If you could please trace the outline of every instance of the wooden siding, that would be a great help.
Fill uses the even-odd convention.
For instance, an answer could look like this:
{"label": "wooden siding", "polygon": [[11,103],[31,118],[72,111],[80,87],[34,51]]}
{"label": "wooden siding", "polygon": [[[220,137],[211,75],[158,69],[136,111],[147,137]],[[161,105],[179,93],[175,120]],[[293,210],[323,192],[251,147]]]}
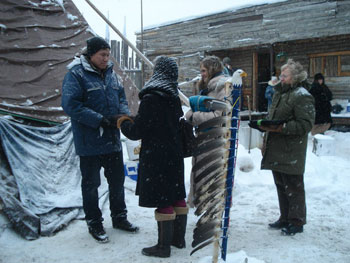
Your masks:
{"label": "wooden siding", "polygon": [[[322,68],[317,68],[313,70],[310,70],[310,58],[317,54],[325,53],[324,54],[335,52],[334,54],[339,54],[340,51],[347,53],[350,49],[350,35],[339,36],[319,39],[306,40],[282,43],[275,43],[274,49],[275,55],[282,51],[286,53],[288,58],[292,58],[302,64],[309,74],[314,73],[322,72]],[[350,77],[346,76],[334,76],[338,66],[333,57],[329,55],[328,62],[329,68],[325,70],[325,81],[333,93],[335,99],[350,99]],[[277,71],[284,62],[275,61]],[[313,75],[309,76],[309,81],[313,82]],[[329,66],[333,64],[333,68]]]}
{"label": "wooden siding", "polygon": [[[271,44],[276,42],[325,37],[332,35],[350,34],[350,1],[335,1],[315,0],[309,1],[294,0],[276,3],[254,6],[233,11],[229,11],[185,21],[144,30],[143,42],[144,46],[144,50],[147,56],[155,56],[161,54],[187,54],[194,53],[199,51],[206,52],[213,50],[227,49],[265,44]],[[137,42],[140,42],[140,34],[137,34]]]}
{"label": "wooden siding", "polygon": [[[243,87],[244,99],[249,94],[254,110],[257,110],[257,96],[263,94],[258,89],[258,73],[253,64],[253,57],[260,52],[271,53],[272,62],[278,73],[280,66],[284,63],[286,58],[292,58],[302,64],[308,72],[314,72],[323,69],[318,62],[317,69],[311,60],[312,54],[345,51],[350,51],[350,1],[337,1],[315,0],[306,1],[296,0],[287,1],[248,7],[233,11],[228,11],[198,18],[144,30],[143,41],[145,55],[152,59],[159,55],[177,56],[179,65],[179,82],[189,80],[199,75],[199,62],[202,57],[212,54],[223,58],[227,56],[231,58],[233,67],[242,69],[248,73],[248,78],[244,79]],[[326,77],[326,82],[334,93],[335,98],[343,98],[350,99],[350,85],[348,76],[340,77]],[[334,58],[328,57],[327,65],[335,65],[328,68],[326,73],[330,75],[334,74],[338,67]],[[192,83],[182,88],[187,95],[196,92]],[[151,73],[150,70],[146,68],[146,80]],[[137,34],[137,44],[140,44],[140,34]],[[246,100],[244,100],[245,107],[247,107]],[[285,56],[279,57],[280,53]]]}

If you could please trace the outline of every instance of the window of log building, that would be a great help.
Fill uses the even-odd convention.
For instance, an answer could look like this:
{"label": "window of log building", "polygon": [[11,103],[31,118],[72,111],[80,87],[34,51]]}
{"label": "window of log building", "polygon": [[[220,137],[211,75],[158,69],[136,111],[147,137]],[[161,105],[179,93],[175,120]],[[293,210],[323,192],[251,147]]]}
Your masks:
{"label": "window of log building", "polygon": [[327,77],[333,77],[350,76],[350,51],[344,51],[340,52],[334,52],[318,54],[309,54],[310,63],[309,72],[310,76],[314,76],[317,73],[321,73]]}

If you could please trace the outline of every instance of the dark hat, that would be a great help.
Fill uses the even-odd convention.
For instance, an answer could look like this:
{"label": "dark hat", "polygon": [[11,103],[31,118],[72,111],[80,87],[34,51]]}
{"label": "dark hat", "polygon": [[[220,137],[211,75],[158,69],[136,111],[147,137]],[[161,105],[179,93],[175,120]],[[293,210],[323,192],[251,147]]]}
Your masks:
{"label": "dark hat", "polygon": [[231,59],[229,57],[225,57],[223,60],[223,64],[229,64],[230,66],[231,62]]}
{"label": "dark hat", "polygon": [[93,37],[87,40],[87,50],[86,54],[90,57],[100,50],[103,49],[110,49],[110,46],[103,38],[99,37]]}
{"label": "dark hat", "polygon": [[324,82],[324,77],[321,73],[317,73],[316,75],[315,73],[314,80],[315,81],[316,81],[320,79],[322,79]]}

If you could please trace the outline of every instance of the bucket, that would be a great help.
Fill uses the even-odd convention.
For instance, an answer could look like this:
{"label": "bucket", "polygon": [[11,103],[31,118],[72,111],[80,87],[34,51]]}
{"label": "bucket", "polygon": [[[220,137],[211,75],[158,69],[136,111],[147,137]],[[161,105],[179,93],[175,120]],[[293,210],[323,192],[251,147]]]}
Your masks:
{"label": "bucket", "polygon": [[316,154],[318,156],[330,156],[334,155],[334,138],[329,136],[318,134],[313,138],[313,148],[312,152]]}
{"label": "bucket", "polygon": [[139,155],[137,150],[140,145],[140,141],[137,141],[127,140],[125,143],[126,146],[129,159],[129,160],[134,161],[139,159]]}
{"label": "bucket", "polygon": [[138,170],[139,162],[126,162],[124,165],[124,170],[125,176],[127,176],[132,179],[132,180],[137,181],[138,174]]}

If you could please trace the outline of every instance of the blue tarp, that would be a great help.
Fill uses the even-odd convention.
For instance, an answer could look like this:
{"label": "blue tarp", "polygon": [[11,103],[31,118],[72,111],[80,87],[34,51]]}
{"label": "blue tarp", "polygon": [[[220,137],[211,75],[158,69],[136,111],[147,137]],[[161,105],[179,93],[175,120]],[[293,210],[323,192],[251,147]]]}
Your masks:
{"label": "blue tarp", "polygon": [[[83,217],[81,191],[80,185],[81,179],[79,164],[79,158],[75,153],[70,122],[53,127],[36,127],[20,124],[5,118],[0,118],[0,135],[2,148],[0,164],[0,172],[1,176],[0,185],[0,198],[4,205],[3,210],[17,231],[26,239],[34,239],[43,236],[51,235],[66,225],[73,219]],[[107,189],[107,183],[103,183],[99,190],[100,196],[106,197]]]}

